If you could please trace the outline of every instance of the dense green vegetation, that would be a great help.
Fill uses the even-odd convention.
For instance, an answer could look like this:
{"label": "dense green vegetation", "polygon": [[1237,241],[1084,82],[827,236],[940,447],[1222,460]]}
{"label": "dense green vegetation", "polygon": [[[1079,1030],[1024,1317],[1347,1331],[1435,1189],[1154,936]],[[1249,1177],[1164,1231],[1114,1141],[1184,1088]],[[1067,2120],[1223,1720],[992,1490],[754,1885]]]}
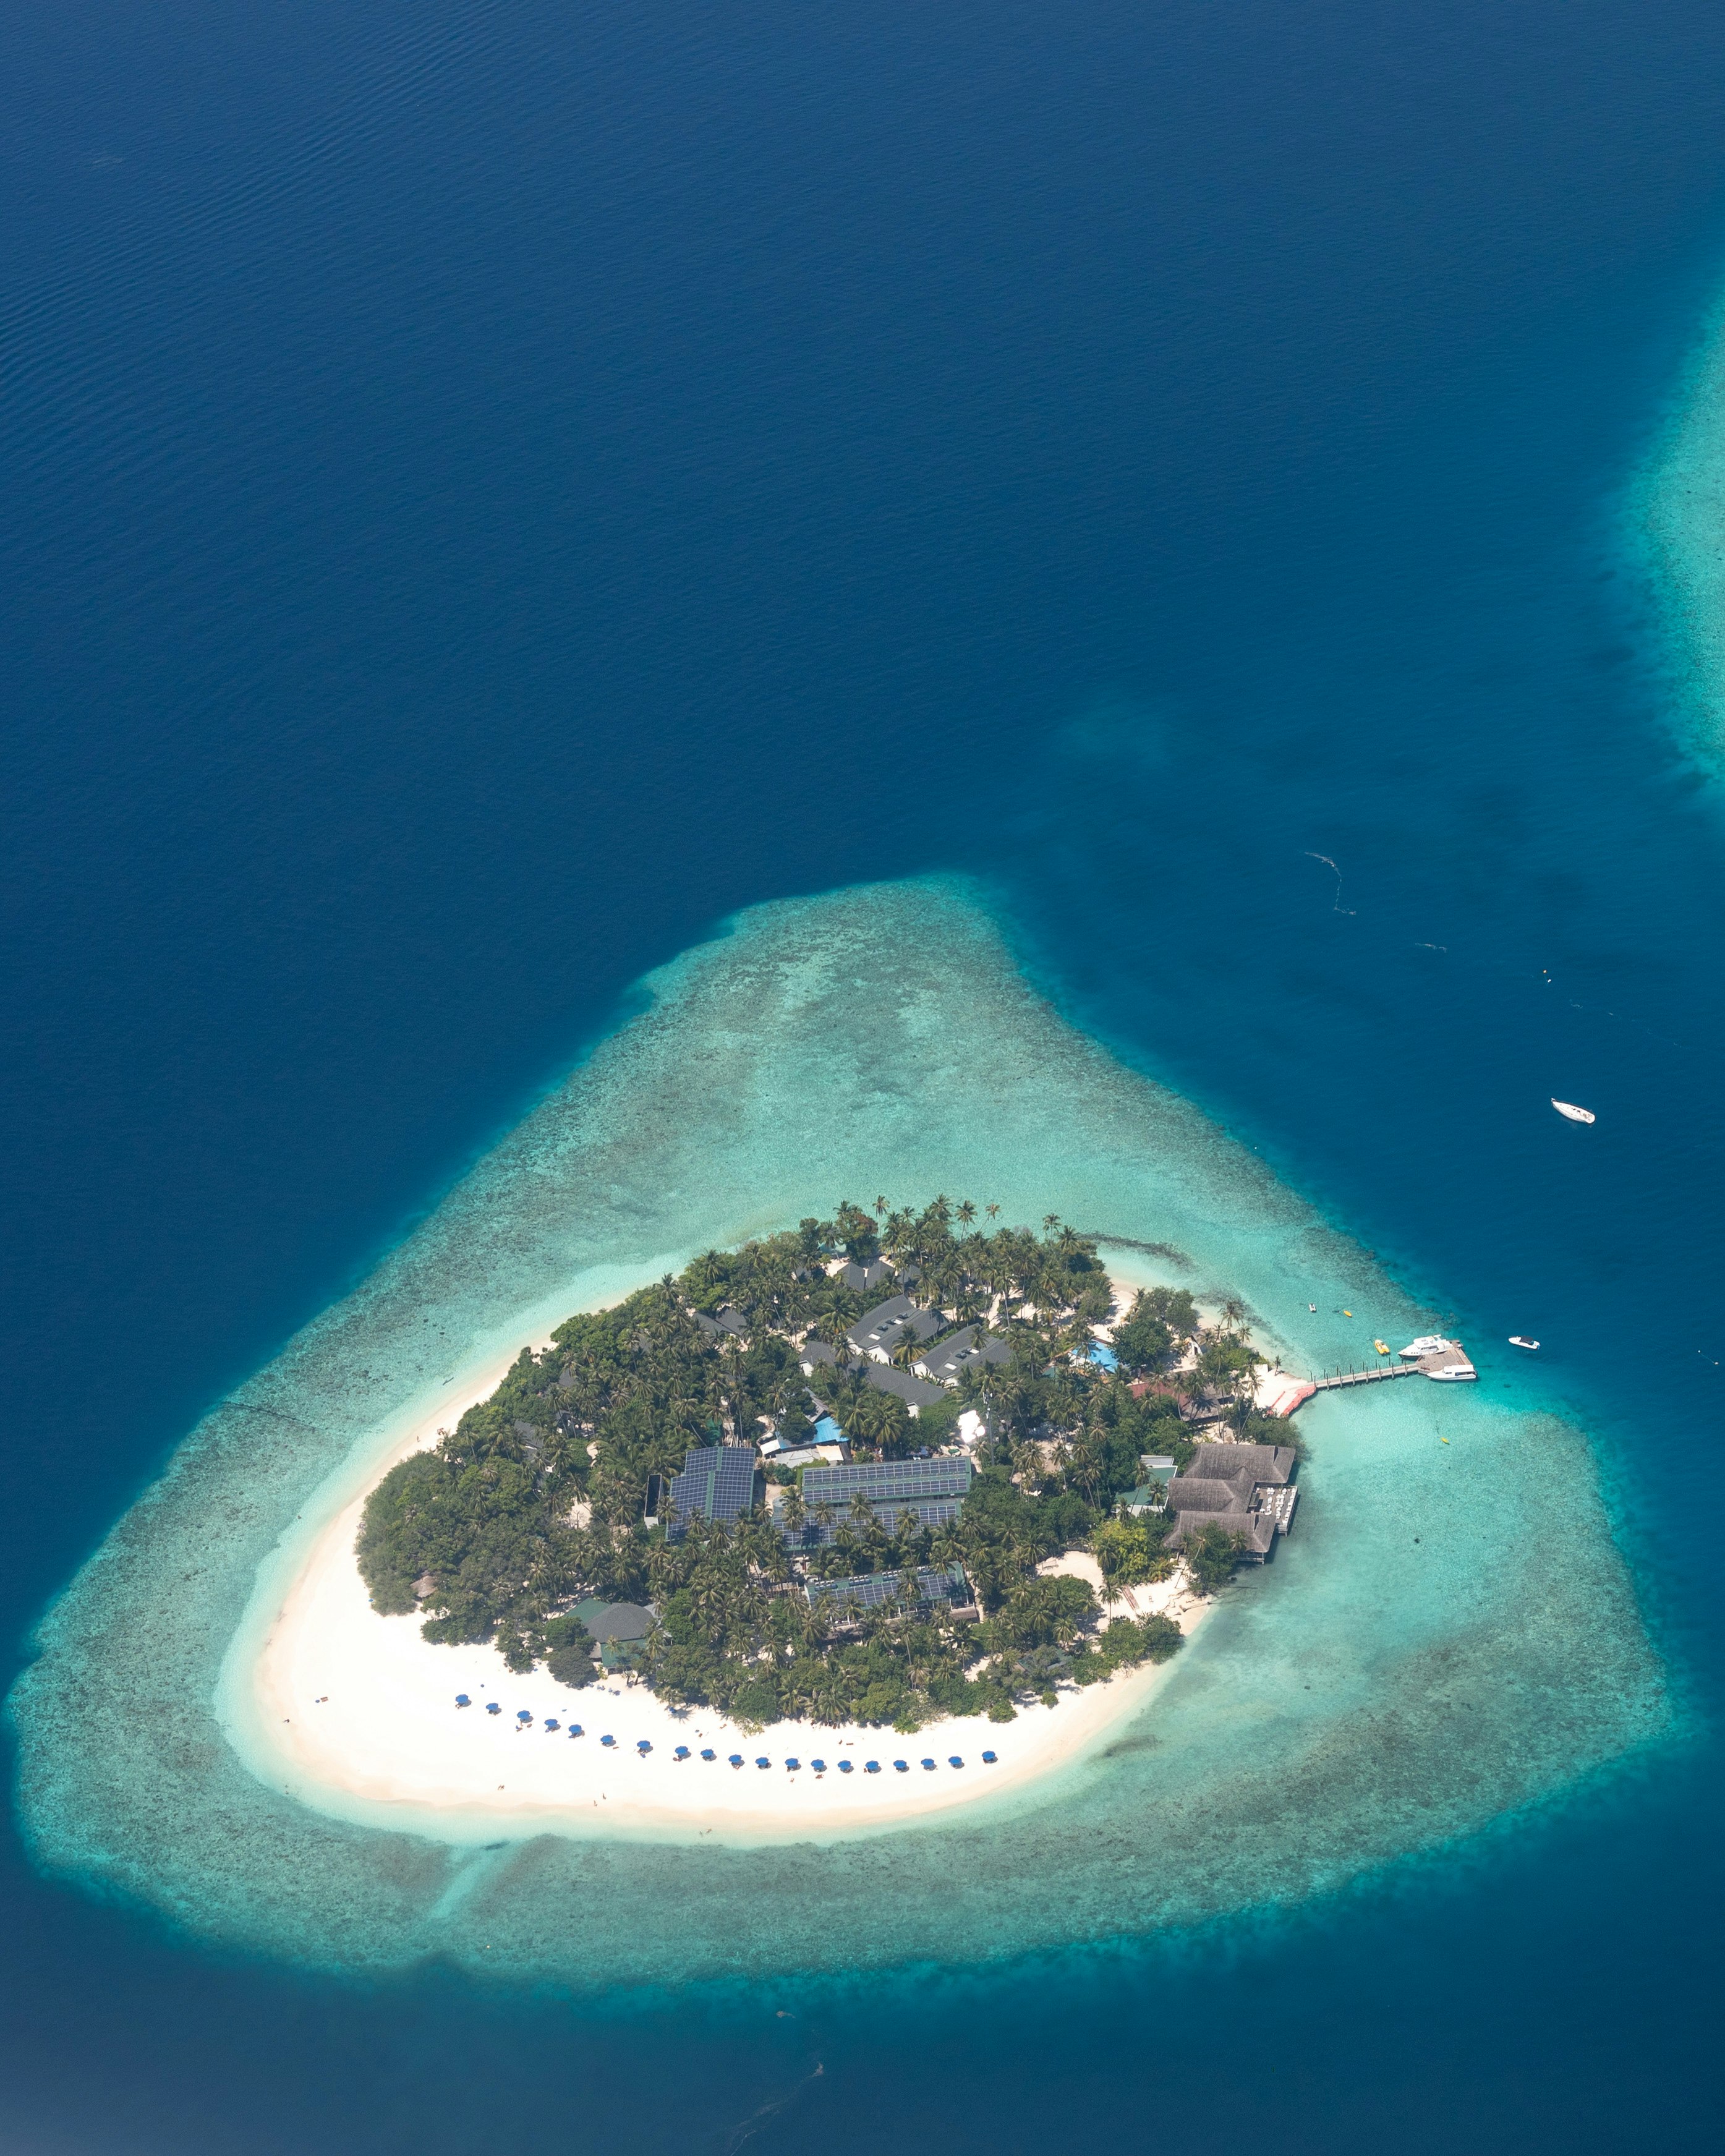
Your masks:
{"label": "dense green vegetation", "polygon": [[[586,1598],[653,1603],[661,1617],[640,1658],[647,1681],[667,1700],[713,1705],[756,1725],[783,1715],[914,1727],[940,1714],[982,1712],[1009,1719],[1014,1703],[1175,1650],[1178,1628],[1159,1617],[1098,1626],[1096,1598],[1085,1582],[1037,1576],[1039,1561],[1090,1547],[1111,1584],[1128,1586],[1168,1573],[1164,1517],[1114,1517],[1117,1498],[1141,1481],[1140,1455],[1165,1452],[1183,1466],[1194,1450],[1178,1410],[1180,1394],[1231,1394],[1248,1358],[1235,1312],[1206,1334],[1189,1294],[1159,1289],[1142,1295],[1114,1337],[1121,1370],[1105,1373],[1086,1358],[1094,1326],[1113,1313],[1096,1244],[1049,1218],[1041,1232],[977,1229],[975,1207],[939,1200],[918,1214],[852,1206],[733,1252],[713,1251],[608,1311],[572,1317],[541,1353],[525,1350],[495,1393],[429,1450],[398,1465],[368,1500],[359,1543],[360,1566],[377,1610],[424,1613],[424,1635],[433,1642],[492,1641],[518,1671],[543,1661],[562,1681],[586,1682],[593,1665],[573,1606]],[[649,1477],[678,1471],[688,1446],[806,1433],[816,1405],[799,1361],[804,1339],[826,1342],[837,1359],[816,1371],[819,1393],[863,1458],[945,1441],[957,1414],[975,1404],[987,1420],[976,1480],[957,1522],[934,1533],[910,1522],[895,1536],[867,1517],[839,1522],[831,1543],[793,1558],[776,1522],[760,1512],[731,1527],[698,1522],[676,1543],[644,1523]],[[970,1372],[953,1395],[912,1421],[901,1401],[868,1385],[845,1335],[865,1306],[829,1265],[886,1255],[908,1278],[915,1301],[953,1326],[984,1324],[1011,1349],[1008,1363]],[[800,1580],[956,1563],[973,1583],[980,1621],[908,1602],[867,1614],[809,1604]],[[1226,1577],[1238,1553],[1219,1528],[1195,1558],[1208,1584]],[[1195,1368],[1176,1367],[1195,1340]]]}

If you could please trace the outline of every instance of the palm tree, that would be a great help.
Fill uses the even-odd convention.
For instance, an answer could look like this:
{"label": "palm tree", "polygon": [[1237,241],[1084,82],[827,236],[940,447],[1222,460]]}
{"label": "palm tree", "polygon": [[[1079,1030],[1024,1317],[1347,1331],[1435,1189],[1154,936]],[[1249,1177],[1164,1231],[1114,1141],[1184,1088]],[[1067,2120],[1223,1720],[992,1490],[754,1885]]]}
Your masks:
{"label": "palm tree", "polygon": [[973,1203],[967,1199],[961,1202],[957,1208],[957,1218],[968,1227],[975,1219],[977,1209]]}
{"label": "palm tree", "polygon": [[877,1195],[875,1204],[875,1209],[877,1216],[884,1218],[888,1208],[888,1200],[882,1195]]}
{"label": "palm tree", "polygon": [[1043,1225],[1045,1234],[1050,1234],[1060,1225],[1060,1215],[1051,1213],[1044,1216]]}
{"label": "palm tree", "polygon": [[985,1209],[988,1217],[991,1222],[997,1219],[1001,1209],[999,1204],[990,1203],[986,1205]]}

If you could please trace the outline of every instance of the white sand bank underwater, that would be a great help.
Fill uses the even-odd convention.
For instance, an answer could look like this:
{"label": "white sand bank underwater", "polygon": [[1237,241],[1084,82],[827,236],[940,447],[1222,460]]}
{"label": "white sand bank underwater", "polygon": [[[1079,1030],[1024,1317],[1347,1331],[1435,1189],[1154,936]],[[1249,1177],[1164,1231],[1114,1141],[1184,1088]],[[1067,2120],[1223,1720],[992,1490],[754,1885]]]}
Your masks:
{"label": "white sand bank underwater", "polygon": [[[428,1797],[405,1825],[377,1824],[399,1799],[298,1789],[248,1717],[259,1652],[316,1542],[431,1409],[573,1308],[603,1302],[690,1255],[853,1198],[968,1196],[1024,1221],[1053,1210],[1081,1229],[1164,1248],[1158,1262],[1200,1293],[1235,1289],[1289,1367],[1323,1367],[1430,1327],[1430,1317],[1206,1120],[1070,1029],[1024,982],[988,913],[958,886],[884,886],[760,909],[651,979],[654,1001],[478,1166],[374,1276],[204,1420],[47,1615],[36,1661],[13,1694],[23,1827],[42,1865],[154,1904],[198,1932],[314,1964],[387,1968],[433,1955],[588,1986],[976,1958],[1132,1933],[1322,1891],[1572,1786],[1668,1728],[1663,1686],[1580,1435],[1552,1417],[1517,1411],[1490,1355],[1478,1389],[1408,1383],[1315,1400],[1300,1415],[1311,1449],[1296,1527],[1273,1565],[1229,1592],[1148,1693],[1061,1766],[879,1834],[626,1832],[520,1820],[475,1847],[479,1817]],[[498,1737],[513,1756],[557,1738]],[[959,1749],[933,1731],[916,1754]]]}
{"label": "white sand bank underwater", "polygon": [[1703,328],[1672,402],[1671,413],[1648,464],[1630,490],[1625,538],[1651,582],[1665,622],[1670,656],[1678,678],[1680,726],[1692,746],[1716,763],[1725,755],[1725,306],[1720,306]]}
{"label": "white sand bank underwater", "polygon": [[[362,1469],[358,1491],[315,1535],[259,1644],[254,1623],[242,1627],[224,1674],[222,1717],[236,1748],[260,1778],[341,1817],[481,1840],[496,1834],[568,1833],[752,1840],[828,1839],[880,1830],[1024,1787],[1055,1768],[1073,1763],[1138,1712],[1167,1671],[1150,1665],[1082,1691],[1067,1686],[1056,1707],[1029,1706],[1008,1724],[951,1717],[909,1738],[877,1728],[779,1722],[752,1735],[714,1710],[671,1708],[642,1686],[620,1680],[572,1692],[542,1671],[516,1677],[490,1648],[428,1645],[413,1616],[381,1618],[372,1610],[353,1554],[366,1496],[393,1461],[433,1443],[473,1401],[487,1397],[513,1358],[507,1354],[451,1392],[382,1457]],[[1136,1591],[1139,1608],[1166,1609],[1189,1634],[1209,1607],[1176,1583]]]}

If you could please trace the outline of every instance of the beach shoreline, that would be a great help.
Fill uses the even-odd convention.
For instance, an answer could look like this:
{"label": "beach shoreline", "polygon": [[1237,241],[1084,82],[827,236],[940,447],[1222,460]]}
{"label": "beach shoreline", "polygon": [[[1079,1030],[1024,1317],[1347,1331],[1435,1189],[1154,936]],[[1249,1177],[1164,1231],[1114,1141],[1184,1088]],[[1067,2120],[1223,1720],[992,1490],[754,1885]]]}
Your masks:
{"label": "beach shoreline", "polygon": [[[490,1395],[521,1351],[521,1345],[460,1373],[450,1391],[362,1468],[362,1480],[313,1536],[270,1615],[254,1656],[241,1650],[228,1685],[228,1735],[259,1779],[321,1810],[461,1842],[557,1831],[586,1837],[772,1841],[837,1839],[886,1830],[1027,1788],[1079,1763],[1147,1703],[1172,1664],[1143,1665],[1087,1687],[1063,1686],[1056,1706],[1022,1705],[1011,1722],[950,1717],[906,1737],[882,1728],[779,1722],[751,1735],[714,1709],[671,1707],[639,1682],[610,1679],[574,1691],[540,1670],[516,1677],[490,1645],[429,1645],[414,1616],[380,1617],[372,1609],[353,1553],[366,1500],[398,1461],[431,1445],[470,1407]],[[1164,1607],[1189,1635],[1211,1605],[1172,1584],[1134,1590],[1137,1612]],[[1122,1268],[1114,1283],[1125,1301],[1140,1283]]]}

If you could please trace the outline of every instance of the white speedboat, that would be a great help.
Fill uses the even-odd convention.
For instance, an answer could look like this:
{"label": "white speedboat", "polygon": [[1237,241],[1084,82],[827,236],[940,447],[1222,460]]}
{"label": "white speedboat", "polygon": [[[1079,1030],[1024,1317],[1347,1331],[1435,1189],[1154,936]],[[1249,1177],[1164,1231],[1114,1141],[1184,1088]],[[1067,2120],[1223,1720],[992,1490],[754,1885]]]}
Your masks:
{"label": "white speedboat", "polygon": [[1417,1361],[1440,1353],[1450,1346],[1450,1342],[1444,1336],[1420,1336],[1399,1351],[1399,1356],[1404,1360]]}
{"label": "white speedboat", "polygon": [[1538,1352],[1541,1342],[1527,1336],[1508,1336],[1508,1343],[1529,1352]]}
{"label": "white speedboat", "polygon": [[1445,1382],[1475,1382],[1477,1374],[1474,1366],[1464,1358],[1450,1360],[1427,1369],[1425,1374],[1435,1381]]}
{"label": "white speedboat", "polygon": [[1579,1106],[1559,1100],[1553,1096],[1551,1104],[1558,1113],[1565,1118],[1581,1124],[1592,1125],[1597,1121],[1594,1112]]}

